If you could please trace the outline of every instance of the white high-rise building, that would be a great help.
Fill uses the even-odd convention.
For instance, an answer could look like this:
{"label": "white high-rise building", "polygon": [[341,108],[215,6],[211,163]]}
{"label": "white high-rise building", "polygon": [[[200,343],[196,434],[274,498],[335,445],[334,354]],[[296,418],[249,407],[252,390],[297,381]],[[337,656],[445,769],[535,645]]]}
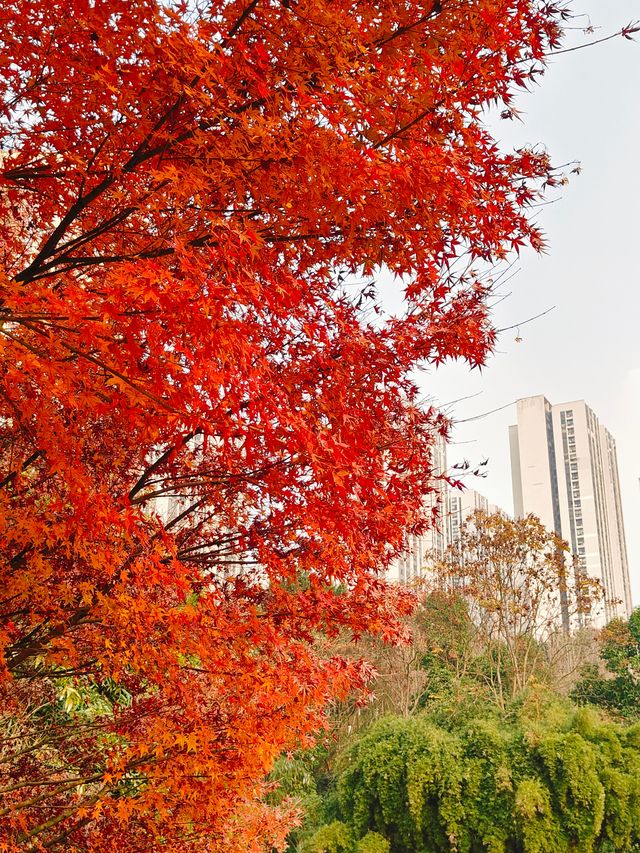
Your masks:
{"label": "white high-rise building", "polygon": [[[426,575],[429,562],[442,557],[448,544],[446,522],[448,485],[444,479],[437,479],[436,490],[425,498],[425,505],[430,510],[437,509],[435,524],[422,535],[408,535],[405,553],[393,561],[387,573],[387,579],[395,582],[409,583]],[[433,452],[433,467],[435,475],[445,475],[447,470],[446,444],[444,438],[438,435],[435,440]]]}
{"label": "white high-rise building", "polygon": [[[387,573],[387,580],[403,583],[410,583],[420,578],[428,577],[433,562],[443,558],[446,550],[451,544],[458,541],[463,523],[477,510],[492,513],[500,511],[494,504],[490,504],[486,498],[473,489],[451,489],[445,479],[438,479],[435,493],[426,496],[426,506],[430,509],[437,507],[434,525],[423,534],[408,536],[406,549],[402,555],[393,561]],[[438,475],[447,474],[447,460],[445,440],[438,436],[434,449],[434,472]]]}
{"label": "white high-rise building", "polygon": [[617,616],[628,618],[632,608],[615,441],[583,400],[553,405],[543,396],[534,396],[517,401],[517,425],[509,428],[515,516],[535,513],[549,530],[554,531],[569,543],[570,549],[587,575],[600,580],[604,588],[606,600],[604,617],[607,621]]}
{"label": "white high-rise building", "polygon": [[447,529],[447,545],[460,541],[461,531],[464,524],[477,510],[487,514],[494,514],[502,511],[494,504],[490,503],[486,497],[472,489],[450,489],[448,497]]}

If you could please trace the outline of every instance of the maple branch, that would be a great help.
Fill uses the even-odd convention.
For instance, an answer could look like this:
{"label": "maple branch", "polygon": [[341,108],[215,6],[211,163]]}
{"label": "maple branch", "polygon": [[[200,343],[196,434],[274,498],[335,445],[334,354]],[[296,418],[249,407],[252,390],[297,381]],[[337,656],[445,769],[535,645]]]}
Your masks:
{"label": "maple branch", "polygon": [[69,228],[84,209],[96,199],[116,181],[115,175],[110,174],[85,195],[79,197],[62,218],[30,265],[15,277],[16,282],[28,282],[32,277],[33,273],[40,269],[45,259],[49,257],[55,252],[60,241]]}
{"label": "maple branch", "polygon": [[[80,666],[66,669],[39,669],[35,671],[27,672],[16,672],[14,677],[29,681],[42,678],[54,679],[80,675],[95,675],[101,672],[101,668],[94,665],[98,663],[96,658],[85,663]],[[90,620],[86,620],[83,624],[89,624]],[[92,620],[95,624],[99,624],[97,620]]]}
{"label": "maple branch", "polygon": [[16,568],[21,567],[24,563],[25,558],[28,553],[33,550],[33,545],[29,543],[22,548],[19,552],[9,559],[9,566]]}
{"label": "maple branch", "polygon": [[73,832],[86,826],[92,821],[92,818],[84,817],[73,825],[45,843],[40,842],[35,846],[30,848],[26,853],[38,853],[39,850],[43,849],[50,849],[55,846],[66,840]]}
{"label": "maple branch", "polygon": [[[15,282],[23,283],[43,276],[37,273],[44,267],[44,261],[56,253],[61,239],[82,212],[108,189],[119,180],[120,175],[110,170],[100,183],[87,193],[79,197],[62,218],[41,249],[28,267],[14,277]],[[220,124],[219,119],[208,122],[203,122],[150,149],[149,144],[154,135],[175,112],[185,98],[184,93],[166,111],[139,145],[122,168],[121,174],[130,174],[141,164],[192,138],[198,132],[211,129]],[[241,115],[253,108],[263,106],[266,100],[262,97],[247,102],[231,110],[234,114]],[[49,270],[61,261],[59,260],[45,265]],[[191,85],[196,85],[200,77],[196,77]],[[253,0],[251,7],[257,5],[258,0]],[[124,256],[117,259],[124,260]]]}
{"label": "maple branch", "polygon": [[271,233],[262,233],[261,236],[264,242],[279,243],[290,242],[294,242],[323,239],[334,239],[345,235],[343,229],[334,229],[333,233],[325,234],[319,233],[287,234],[279,235]]}
{"label": "maple branch", "polygon": [[[166,495],[175,495],[178,489],[187,490],[193,490],[211,485],[218,485],[233,482],[248,482],[259,483],[266,473],[278,468],[300,464],[300,460],[289,457],[266,462],[259,468],[237,471],[213,468],[209,469],[201,469],[196,473],[191,473],[180,476],[174,476],[169,479],[160,478],[154,481],[154,485],[162,486],[150,493],[146,494],[135,503],[140,503]],[[177,448],[173,446],[164,453],[163,457],[170,455]],[[166,459],[162,457],[158,460],[158,464],[163,464]],[[233,411],[228,411],[226,415],[231,415]],[[182,497],[187,497],[183,493]]]}
{"label": "maple branch", "polygon": [[[75,781],[68,782],[59,780],[57,789],[53,791],[41,794],[28,800],[16,804],[12,804],[4,809],[0,809],[0,817],[4,817],[13,811],[23,810],[39,804],[41,802],[52,798],[78,785]],[[47,821],[47,824],[41,825],[30,832],[24,837],[29,838],[51,825]],[[99,773],[88,779],[87,782],[98,781],[103,777],[104,773]],[[67,817],[75,812],[78,808],[75,808],[63,816]],[[57,823],[63,817],[58,815],[58,819],[52,819]]]}
{"label": "maple branch", "polygon": [[500,328],[495,330],[497,334],[502,333],[509,330],[518,329],[522,326],[534,321],[544,316],[554,310],[556,306],[551,306],[550,308],[523,321],[509,326]]}
{"label": "maple branch", "polygon": [[166,450],[157,460],[147,467],[134,486],[133,486],[128,495],[129,501],[133,501],[137,493],[143,489],[145,484],[151,475],[155,473],[173,454],[177,450],[179,446],[185,446],[196,434],[202,434],[203,430],[199,428],[192,432],[182,438],[178,445],[173,445]]}
{"label": "maple branch", "polygon": [[35,645],[24,647],[25,642],[34,635],[37,630],[41,630],[44,625],[38,626],[24,638],[8,646],[6,650],[7,665],[10,670],[14,670],[27,659],[44,651],[51,640],[62,636],[67,632],[83,625],[90,611],[90,607],[86,606],[79,609],[63,624],[53,628]]}
{"label": "maple branch", "polygon": [[389,134],[381,140],[374,144],[372,148],[377,149],[391,141],[420,122],[436,109],[438,107],[434,105],[423,111],[406,124]]}
{"label": "maple branch", "polygon": [[388,36],[377,40],[372,44],[379,49],[397,38],[431,20],[442,12],[442,6],[440,0],[434,0],[432,9],[414,22],[397,28]]}
{"label": "maple branch", "polygon": [[164,529],[168,532],[173,527],[189,515],[195,511],[207,501],[207,496],[205,496],[188,507],[181,513],[174,518],[167,524],[166,524]]}
{"label": "maple branch", "polygon": [[[99,367],[112,376],[117,378],[138,393],[146,397],[164,409],[174,414],[179,414],[178,410],[154,394],[142,388],[123,374],[100,359],[75,347],[63,340],[59,340],[60,346],[78,357],[82,358]],[[5,330],[1,330],[3,333],[36,355],[43,360],[48,360],[44,353],[40,353],[28,344]],[[43,331],[30,323],[23,320],[19,324],[30,330],[45,337],[48,337]]]}
{"label": "maple branch", "polygon": [[[82,256],[61,256],[46,264],[40,265],[41,272],[31,276],[30,281],[36,281],[76,269],[86,268],[137,260],[156,259],[173,255],[176,251],[175,246],[164,246],[154,249],[148,249],[130,254]],[[198,248],[211,244],[212,235],[205,234],[186,242],[186,246]]]}
{"label": "maple branch", "polygon": [[[35,461],[44,455],[42,450],[37,450],[24,462],[20,470],[22,472],[26,471]],[[13,470],[4,479],[0,481],[0,489],[3,488],[14,480],[18,475],[19,471]]]}
{"label": "maple branch", "polygon": [[[0,764],[8,763],[15,760],[32,751],[41,749],[45,745],[54,741],[57,738],[49,732],[46,736],[40,735],[38,739],[27,747],[24,747],[12,753],[6,754],[0,758]],[[5,737],[0,738],[0,743],[7,744],[16,741],[25,739],[21,733],[13,736]],[[25,717],[27,722],[32,714],[48,706],[46,705],[40,705]]]}
{"label": "maple branch", "polygon": [[97,776],[84,777],[80,776],[56,780],[46,779],[37,780],[29,779],[0,789],[0,795],[2,795],[29,787],[48,787],[60,785],[61,782],[74,784],[78,785],[83,784],[87,784],[93,781],[99,780],[103,774]]}
{"label": "maple branch", "polygon": [[569,48],[561,49],[547,53],[544,57],[551,57],[591,47],[604,43],[621,36],[629,40],[633,40],[632,36],[640,32],[640,21],[634,21],[612,34],[589,42],[573,46]]}
{"label": "maple branch", "polygon": [[[188,547],[181,547],[177,553],[178,559],[186,561],[191,559],[191,555],[195,554],[199,551],[205,551],[205,553],[214,553],[214,555],[218,555],[222,553],[233,553],[233,549],[237,547],[239,543],[246,535],[239,533],[228,537],[222,537],[215,539],[207,539],[207,540]],[[226,546],[226,550],[223,550],[221,546]],[[212,549],[208,552],[204,549]]]}
{"label": "maple branch", "polygon": [[[61,239],[81,213],[117,181],[120,176],[110,171],[102,181],[84,195],[80,195],[76,201],[62,218],[30,265],[15,277],[15,282],[26,282],[32,279],[37,271],[43,268],[45,260],[56,253]],[[122,174],[131,173],[137,166],[163,152],[171,145],[179,144],[194,135],[195,129],[182,133],[172,140],[150,149],[147,146],[146,139],[142,141],[136,150],[122,168]],[[51,263],[46,267],[52,267]]]}
{"label": "maple branch", "polygon": [[226,47],[231,38],[237,33],[247,19],[258,5],[259,0],[252,0],[244,10],[237,20],[230,29],[227,37],[223,42],[223,46]]}
{"label": "maple branch", "polygon": [[65,253],[86,243],[124,222],[132,213],[136,212],[139,208],[136,206],[126,208],[110,217],[86,232],[58,247],[57,251],[61,253],[61,257],[47,264],[42,264],[41,267],[45,269],[65,258]]}

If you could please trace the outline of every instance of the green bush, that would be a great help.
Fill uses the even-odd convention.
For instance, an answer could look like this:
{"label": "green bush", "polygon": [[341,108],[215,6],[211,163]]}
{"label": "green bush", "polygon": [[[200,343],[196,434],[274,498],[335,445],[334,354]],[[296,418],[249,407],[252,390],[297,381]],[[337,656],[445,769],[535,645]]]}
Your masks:
{"label": "green bush", "polygon": [[317,830],[308,853],[481,853],[604,853],[640,850],[640,729],[636,726],[626,728],[600,718],[595,711],[575,708],[559,699],[539,699],[532,703],[523,702],[517,712],[500,715],[493,709],[479,705],[464,725],[450,728],[424,713],[412,718],[389,717],[376,723],[346,751],[336,787],[339,819]]}

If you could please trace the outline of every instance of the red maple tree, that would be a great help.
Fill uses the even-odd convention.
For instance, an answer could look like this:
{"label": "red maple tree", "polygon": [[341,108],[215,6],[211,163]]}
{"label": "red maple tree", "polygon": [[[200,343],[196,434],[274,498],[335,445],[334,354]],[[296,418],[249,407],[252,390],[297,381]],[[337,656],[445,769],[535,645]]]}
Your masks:
{"label": "red maple tree", "polygon": [[[433,488],[432,441],[447,426],[438,411],[421,408],[411,373],[417,365],[456,357],[481,364],[494,341],[482,279],[467,262],[457,274],[454,259],[491,263],[527,242],[542,245],[526,209],[555,175],[545,154],[527,150],[502,154],[481,119],[484,106],[509,99],[543,69],[544,54],[558,44],[564,12],[560,3],[525,0],[225,0],[209,4],[152,0],[7,0],[0,11],[2,269],[0,273],[0,512],[2,563],[0,614],[2,725],[0,745],[0,850],[250,850],[277,843],[292,816],[262,806],[262,781],[275,756],[318,730],[327,700],[362,682],[363,670],[322,653],[322,636],[369,631],[393,638],[409,602],[382,582],[378,573],[401,547],[406,530],[425,526],[423,496]],[[384,265],[406,291],[406,312],[394,318],[380,312],[373,274]]]}

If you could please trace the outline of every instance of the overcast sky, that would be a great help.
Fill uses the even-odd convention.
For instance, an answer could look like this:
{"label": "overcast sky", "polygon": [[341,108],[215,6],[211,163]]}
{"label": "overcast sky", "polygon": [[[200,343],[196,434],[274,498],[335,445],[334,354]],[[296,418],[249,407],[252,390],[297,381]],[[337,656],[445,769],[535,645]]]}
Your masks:
{"label": "overcast sky", "polygon": [[[552,404],[584,398],[617,441],[634,604],[640,605],[640,307],[638,260],[640,243],[640,43],[620,40],[556,57],[538,88],[515,103],[523,112],[524,123],[500,121],[496,131],[506,146],[543,142],[557,165],[579,159],[583,171],[562,191],[560,200],[541,209],[538,217],[550,243],[548,253],[541,257],[529,252],[520,257],[519,272],[506,289],[513,294],[495,309],[497,327],[512,326],[555,305],[549,315],[501,335],[496,352],[480,375],[461,364],[447,365],[423,380],[424,390],[443,403],[471,394],[479,395],[452,406],[453,417],[463,421],[530,395],[544,394]],[[463,456],[475,462],[489,456],[488,477],[467,482],[507,511],[513,512],[507,427],[516,420],[514,404],[503,410],[456,426],[449,452],[450,464]],[[573,9],[588,14],[598,37],[640,18],[640,0],[574,0]]]}

